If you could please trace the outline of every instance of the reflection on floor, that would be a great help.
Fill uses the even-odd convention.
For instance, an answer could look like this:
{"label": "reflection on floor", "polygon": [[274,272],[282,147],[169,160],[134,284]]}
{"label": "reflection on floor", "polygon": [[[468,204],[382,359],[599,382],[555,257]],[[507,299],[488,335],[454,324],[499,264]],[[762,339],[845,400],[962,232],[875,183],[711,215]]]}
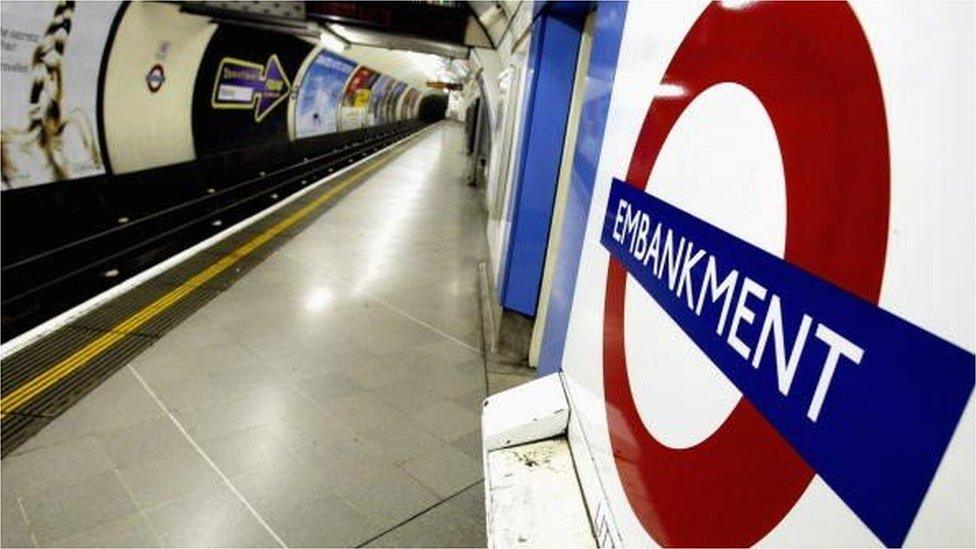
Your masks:
{"label": "reflection on floor", "polygon": [[423,136],[241,280],[164,337],[2,462],[2,542],[4,546],[411,546],[476,546],[485,544],[479,421],[486,380],[482,357],[476,264],[487,254],[480,193],[464,184],[465,160],[461,127],[447,122]]}

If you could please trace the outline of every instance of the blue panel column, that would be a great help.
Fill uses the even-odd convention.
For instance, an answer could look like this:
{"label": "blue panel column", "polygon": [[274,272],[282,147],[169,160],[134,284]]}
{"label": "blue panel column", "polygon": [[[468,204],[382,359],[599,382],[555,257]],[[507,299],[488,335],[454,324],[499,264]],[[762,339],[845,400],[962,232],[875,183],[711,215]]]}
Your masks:
{"label": "blue panel column", "polygon": [[562,232],[549,299],[548,311],[538,369],[540,376],[560,370],[576,283],[579,263],[597,168],[601,151],[627,9],[625,2],[601,2],[598,6],[584,101],[582,109],[567,203],[563,217]]}
{"label": "blue panel column", "polygon": [[513,190],[510,209],[512,222],[499,286],[502,307],[530,316],[535,316],[543,273],[547,245],[571,100],[580,39],[586,15],[592,4],[587,2],[536,3],[529,57],[529,79],[523,129],[519,146],[519,162],[516,172],[516,186]]}

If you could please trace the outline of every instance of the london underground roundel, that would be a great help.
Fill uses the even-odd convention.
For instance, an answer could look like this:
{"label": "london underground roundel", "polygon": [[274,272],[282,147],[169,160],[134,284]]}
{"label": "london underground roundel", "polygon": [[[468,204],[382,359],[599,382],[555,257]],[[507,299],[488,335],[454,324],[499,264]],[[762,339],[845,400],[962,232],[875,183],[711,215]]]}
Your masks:
{"label": "london underground roundel", "polygon": [[[661,148],[678,119],[695,98],[714,85],[730,82],[745,86],[757,96],[770,116],[780,148],[786,187],[787,210],[785,262],[873,304],[878,301],[883,275],[888,227],[889,181],[888,139],[881,86],[869,44],[852,10],[846,3],[770,2],[730,9],[716,3],[709,5],[690,29],[667,68],[662,83],[685,92],[654,99],[647,112],[625,180],[631,188],[645,189]],[[659,544],[671,546],[741,546],[756,543],[783,519],[810,484],[816,470],[752,402],[747,391],[721,426],[707,439],[689,448],[673,449],[655,439],[642,422],[630,388],[628,369],[641,366],[626,363],[624,314],[627,266],[612,254],[608,270],[604,316],[604,384],[611,443],[622,486],[640,523]],[[813,319],[803,332],[804,320],[786,327],[787,339],[801,333],[813,340]],[[824,375],[805,378],[815,398]],[[683,260],[694,257],[690,237]],[[791,389],[796,394],[803,382],[799,376]],[[691,324],[682,328],[698,342]],[[703,309],[689,298],[691,313]],[[733,312],[721,313],[725,322]]]}

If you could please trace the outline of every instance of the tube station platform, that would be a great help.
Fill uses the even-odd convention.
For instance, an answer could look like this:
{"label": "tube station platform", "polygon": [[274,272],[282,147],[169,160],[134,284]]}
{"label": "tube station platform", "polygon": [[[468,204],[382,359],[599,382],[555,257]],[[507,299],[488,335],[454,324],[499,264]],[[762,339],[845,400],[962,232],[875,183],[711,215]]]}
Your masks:
{"label": "tube station platform", "polygon": [[[136,328],[82,359],[92,363],[137,339],[139,350],[114,357],[119,369],[58,418],[33,417],[39,431],[3,459],[3,546],[476,546],[485,544],[480,418],[487,380],[483,356],[477,266],[487,253],[478,191],[462,183],[466,167],[460,126],[448,121],[430,128],[361,165],[368,173],[349,172],[335,176],[336,186],[356,177],[348,189],[316,204],[318,216],[268,253],[239,258],[249,269],[226,287],[197,283],[206,296],[167,331]],[[127,329],[124,320],[117,327],[73,326],[67,348]]]}

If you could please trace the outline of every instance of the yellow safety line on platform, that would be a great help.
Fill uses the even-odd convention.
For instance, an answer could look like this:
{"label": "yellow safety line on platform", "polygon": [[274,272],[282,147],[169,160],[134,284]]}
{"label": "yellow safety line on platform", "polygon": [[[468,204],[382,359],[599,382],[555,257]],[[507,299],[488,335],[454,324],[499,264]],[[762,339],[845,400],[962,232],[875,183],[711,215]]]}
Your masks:
{"label": "yellow safety line on platform", "polygon": [[0,418],[4,417],[53,385],[84,366],[133,331],[170,307],[198,287],[233,265],[276,236],[308,215],[341,192],[387,162],[390,158],[378,158],[376,162],[351,175],[344,181],[336,185],[308,204],[217,261],[182,284],[112,328],[106,333],[78,350],[49,369],[0,399]]}

